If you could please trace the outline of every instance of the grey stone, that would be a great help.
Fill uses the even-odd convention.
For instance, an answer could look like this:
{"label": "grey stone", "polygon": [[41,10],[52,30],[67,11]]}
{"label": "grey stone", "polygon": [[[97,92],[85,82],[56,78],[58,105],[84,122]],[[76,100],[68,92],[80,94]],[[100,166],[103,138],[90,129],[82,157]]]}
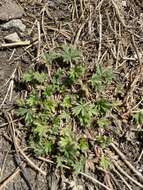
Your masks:
{"label": "grey stone", "polygon": [[26,27],[22,22],[20,19],[13,19],[15,20],[11,20],[1,25],[1,28],[7,30],[12,29],[10,28],[14,28],[18,29],[22,32],[24,32],[26,28]]}
{"label": "grey stone", "polygon": [[1,0],[0,3],[0,20],[5,21],[7,21],[11,19],[21,18],[24,12],[22,8],[13,0]]}
{"label": "grey stone", "polygon": [[3,38],[8,42],[11,42],[12,43],[20,41],[20,39],[17,33],[15,32],[13,33],[8,35]]}

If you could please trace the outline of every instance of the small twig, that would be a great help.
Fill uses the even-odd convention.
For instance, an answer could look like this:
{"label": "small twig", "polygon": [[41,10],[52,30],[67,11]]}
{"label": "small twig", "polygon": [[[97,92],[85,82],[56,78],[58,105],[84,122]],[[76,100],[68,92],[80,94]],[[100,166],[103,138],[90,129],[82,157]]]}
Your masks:
{"label": "small twig", "polygon": [[13,79],[11,79],[9,86],[7,90],[7,92],[0,106],[0,110],[2,108],[10,92],[10,96],[11,95],[13,88]]}
{"label": "small twig", "polygon": [[16,137],[15,133],[15,129],[11,114],[5,111],[3,111],[3,113],[9,124],[9,127],[10,133],[12,137],[12,140],[15,150],[16,155],[15,153],[15,159],[17,164],[21,170],[21,171],[23,178],[25,181],[29,189],[30,190],[32,190],[32,187],[29,181],[26,170],[23,166],[20,155],[19,154],[17,147]]}
{"label": "small twig", "polygon": [[120,157],[123,161],[130,169],[132,171],[137,175],[135,176],[139,178],[138,179],[142,182],[143,182],[143,177],[141,173],[136,170],[132,164],[128,161],[127,160],[124,154],[112,143],[110,145]]}
{"label": "small twig", "polygon": [[143,101],[143,97],[132,109],[131,107],[131,111],[132,113],[134,109],[135,110]]}
{"label": "small twig", "polygon": [[114,168],[111,169],[119,176],[119,177],[127,187],[129,190],[133,190],[131,187],[121,174]]}
{"label": "small twig", "polygon": [[[96,183],[102,187],[108,190],[112,190],[109,188],[98,180],[91,176],[85,173],[81,172],[79,174],[89,179],[93,182]],[[48,163],[55,164],[54,162],[48,159],[42,157],[38,157],[38,159],[44,161]],[[61,166],[64,168],[70,170],[71,168],[67,166],[63,165]]]}
{"label": "small twig", "polygon": [[61,29],[58,29],[50,26],[46,26],[47,29],[55,31],[61,34],[69,40],[71,40],[71,37],[69,33]]}
{"label": "small twig", "polygon": [[141,184],[130,176],[124,171],[114,159],[112,159],[112,162],[114,165],[119,171],[121,173],[125,176],[135,184],[140,187],[143,188],[143,185]]}
{"label": "small twig", "polygon": [[[42,170],[32,162],[20,147],[16,141],[16,144],[18,152],[20,152],[21,155],[25,158],[26,162],[30,167],[39,172],[43,175],[46,176],[47,175],[45,171]],[[9,142],[13,142],[12,141],[8,136],[4,134],[4,136]]]}
{"label": "small twig", "polygon": [[28,158],[24,152],[19,146],[17,143],[17,146],[18,150],[23,157],[24,157],[27,162],[27,164],[33,168],[35,170],[39,172],[43,175],[46,176],[47,175],[46,172],[41,169],[37,166]]}
{"label": "small twig", "polygon": [[4,189],[7,185],[9,183],[20,173],[20,169],[19,166],[16,170],[15,168],[15,171],[5,179],[0,183],[0,190],[4,190]]}
{"label": "small twig", "polygon": [[128,101],[134,91],[136,87],[136,85],[140,79],[142,75],[143,71],[143,65],[140,54],[139,55],[139,51],[135,43],[134,37],[135,36],[131,34],[131,38],[133,47],[137,56],[139,65],[138,65],[136,77],[134,78],[132,84],[131,82],[130,89],[128,91],[126,96],[124,100],[125,102]]}
{"label": "small twig", "polygon": [[74,43],[75,47],[77,45],[82,31],[87,21],[83,23],[82,23],[79,28],[77,32],[75,38]]}
{"label": "small twig", "polygon": [[142,150],[137,161],[136,162],[136,163],[140,162],[141,159],[143,155],[143,150]]}
{"label": "small twig", "polygon": [[101,55],[102,41],[102,16],[100,12],[100,9],[99,11],[99,42],[98,55],[97,62],[99,62]]}
{"label": "small twig", "polygon": [[30,45],[31,42],[27,40],[25,41],[21,41],[13,43],[5,43],[0,45],[0,48],[8,48],[21,46],[25,46]]}
{"label": "small twig", "polygon": [[0,170],[0,178],[1,180],[5,167],[5,165],[9,152],[8,150],[5,156],[3,161],[1,162],[3,162],[2,165],[1,169]]}
{"label": "small twig", "polygon": [[37,54],[37,58],[38,60],[40,56],[40,52],[41,42],[41,38],[40,25],[39,21],[37,21],[37,25],[38,33],[38,45]]}
{"label": "small twig", "polygon": [[116,3],[115,4],[115,0],[111,0],[112,3],[115,9],[116,13],[117,16],[119,20],[124,27],[128,29],[133,27],[129,26],[126,25],[124,20],[123,17],[122,17],[118,7]]}

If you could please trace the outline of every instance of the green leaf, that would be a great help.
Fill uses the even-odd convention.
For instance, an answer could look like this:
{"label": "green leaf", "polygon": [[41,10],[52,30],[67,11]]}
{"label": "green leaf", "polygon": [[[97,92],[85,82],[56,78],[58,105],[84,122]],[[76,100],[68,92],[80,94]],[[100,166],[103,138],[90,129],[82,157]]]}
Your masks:
{"label": "green leaf", "polygon": [[42,83],[47,79],[47,75],[46,74],[42,72],[42,73],[31,71],[27,71],[29,72],[24,73],[22,78],[24,82],[32,82],[36,81],[37,82]]}
{"label": "green leaf", "polygon": [[82,65],[78,65],[76,66],[75,66],[71,68],[70,69],[69,74],[69,78],[73,81],[74,81],[84,75],[85,69]]}
{"label": "green leaf", "polygon": [[44,101],[44,108],[49,111],[54,113],[57,105],[56,101],[55,101],[51,99],[48,99]]}
{"label": "green leaf", "polygon": [[107,157],[103,156],[102,156],[100,160],[100,167],[101,167],[106,170],[109,168],[110,164],[111,164],[109,159]]}
{"label": "green leaf", "polygon": [[79,141],[80,150],[83,152],[89,149],[89,147],[87,141],[85,139],[81,138]]}
{"label": "green leaf", "polygon": [[99,113],[103,114],[102,113],[104,114],[111,110],[112,108],[112,104],[107,100],[103,98],[102,98],[96,101],[96,108],[99,112]]}
{"label": "green leaf", "polygon": [[26,125],[33,124],[33,117],[34,115],[32,111],[30,110],[28,110],[25,116],[25,121]]}
{"label": "green leaf", "polygon": [[76,103],[76,105],[77,106],[73,107],[72,112],[74,115],[78,117],[81,125],[84,126],[89,127],[91,123],[94,116],[98,114],[97,111],[97,110],[94,104],[90,103],[86,102],[88,103],[79,102],[81,103]]}
{"label": "green leaf", "polygon": [[85,159],[86,161],[85,157],[81,156],[80,160],[78,161],[76,161],[71,164],[76,174],[78,174],[82,171],[83,171],[85,163]]}
{"label": "green leaf", "polygon": [[33,73],[35,73],[33,71],[29,71],[29,72],[24,73],[22,77],[22,80],[25,82],[29,82],[33,81],[34,77]]}
{"label": "green leaf", "polygon": [[16,113],[18,117],[19,116],[25,116],[27,114],[28,110],[28,109],[23,107],[19,107]]}
{"label": "green leaf", "polygon": [[104,87],[111,82],[113,77],[112,70],[110,69],[104,69],[100,67],[102,66],[97,65],[96,69],[96,73],[92,75],[91,79],[89,81],[91,84],[93,88],[95,88],[99,93],[102,89],[103,90]]}
{"label": "green leaf", "polygon": [[69,123],[71,118],[69,113],[65,111],[61,111],[63,112],[59,115],[59,117],[61,120],[65,120],[66,124],[68,121]]}
{"label": "green leaf", "polygon": [[71,97],[68,95],[66,95],[63,100],[62,106],[65,108],[70,108],[71,106]]}
{"label": "green leaf", "polygon": [[34,74],[34,78],[37,82],[42,83],[47,79],[47,75],[46,74],[42,72],[43,73],[35,72],[34,72],[33,76]]}
{"label": "green leaf", "polygon": [[110,137],[104,136],[96,136],[96,139],[95,139],[97,143],[98,143],[104,148],[106,148],[112,141]]}
{"label": "green leaf", "polygon": [[140,125],[142,125],[143,123],[143,110],[137,110],[139,111],[135,112],[132,114],[133,120],[135,123],[135,124]]}
{"label": "green leaf", "polygon": [[54,85],[50,85],[50,84],[44,89],[43,93],[42,93],[45,98],[47,97],[47,98],[53,94],[55,90],[54,87]]}
{"label": "green leaf", "polygon": [[45,124],[38,122],[40,121],[36,121],[35,120],[34,125],[35,126],[33,130],[34,133],[39,135],[39,137],[41,137],[45,136],[48,129],[48,128]]}
{"label": "green leaf", "polygon": [[100,118],[97,120],[97,122],[98,126],[102,128],[104,127],[104,128],[109,126],[110,124],[110,123],[109,119],[108,119],[104,117]]}
{"label": "green leaf", "polygon": [[35,92],[32,92],[29,96],[26,101],[26,104],[31,107],[34,106],[36,106],[39,102],[39,100]]}
{"label": "green leaf", "polygon": [[74,61],[78,60],[80,57],[80,52],[75,48],[73,46],[63,45],[63,53],[62,51],[61,55],[64,61],[68,63]]}
{"label": "green leaf", "polygon": [[45,62],[47,63],[45,64],[51,63],[60,56],[57,52],[51,51],[49,53],[45,53],[43,57]]}
{"label": "green leaf", "polygon": [[44,143],[43,144],[44,151],[46,155],[49,153],[51,153],[52,149],[52,145],[54,145],[49,141],[47,141]]}

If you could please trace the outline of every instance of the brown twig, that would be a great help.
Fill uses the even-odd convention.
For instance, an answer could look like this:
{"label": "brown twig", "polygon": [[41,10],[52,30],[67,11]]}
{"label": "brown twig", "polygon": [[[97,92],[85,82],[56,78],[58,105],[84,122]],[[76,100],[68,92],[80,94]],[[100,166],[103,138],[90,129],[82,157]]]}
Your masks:
{"label": "brown twig", "polygon": [[31,42],[27,40],[25,41],[21,41],[13,43],[8,43],[2,44],[1,43],[0,48],[10,48],[14,47],[25,46],[30,45]]}
{"label": "brown twig", "polygon": [[131,187],[121,174],[114,168],[112,168],[113,172],[115,172],[123,182],[127,187],[129,190],[133,190]]}
{"label": "brown twig", "polygon": [[20,172],[21,171],[19,167],[16,169],[15,170],[15,171],[3,180],[0,184],[0,190],[4,190],[4,189],[8,184],[9,183],[17,176]]}
{"label": "brown twig", "polygon": [[112,159],[112,162],[114,165],[119,171],[121,173],[125,176],[135,184],[140,187],[143,188],[143,185],[134,179],[124,171],[114,159]]}
{"label": "brown twig", "polygon": [[[102,183],[98,180],[91,176],[85,173],[81,172],[79,174],[90,180],[95,183],[108,190],[112,190],[111,189]],[[55,164],[54,162],[48,159],[42,157],[38,157],[38,159],[48,163]],[[62,166],[63,168],[71,170],[71,168],[67,166],[63,165]]]}
{"label": "brown twig", "polygon": [[115,145],[116,144],[111,143],[110,145],[120,157],[123,161],[129,168],[130,170],[134,172],[137,178],[142,182],[143,182],[143,175],[135,169],[133,165],[128,161],[127,160],[125,156]]}
{"label": "brown twig", "polygon": [[16,137],[15,133],[15,129],[11,114],[3,110],[4,111],[2,111],[9,124],[9,128],[11,136],[12,136],[12,140],[15,150],[16,154],[15,155],[15,159],[17,164],[21,170],[23,177],[29,189],[30,190],[32,189],[32,187],[29,181],[26,170],[25,169],[23,166],[21,159],[19,155],[19,153],[17,147]]}

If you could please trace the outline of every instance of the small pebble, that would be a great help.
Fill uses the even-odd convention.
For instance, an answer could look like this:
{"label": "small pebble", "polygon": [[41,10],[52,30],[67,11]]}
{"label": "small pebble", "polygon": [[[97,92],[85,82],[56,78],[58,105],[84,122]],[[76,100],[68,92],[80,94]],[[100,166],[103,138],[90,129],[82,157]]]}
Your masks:
{"label": "small pebble", "polygon": [[13,33],[8,35],[4,37],[5,41],[12,43],[14,43],[20,41],[20,39],[17,33],[15,32]]}
{"label": "small pebble", "polygon": [[18,29],[22,32],[24,32],[26,28],[26,27],[22,22],[20,19],[13,19],[15,20],[11,20],[1,25],[1,28],[7,30],[12,29],[10,28],[14,28]]}

